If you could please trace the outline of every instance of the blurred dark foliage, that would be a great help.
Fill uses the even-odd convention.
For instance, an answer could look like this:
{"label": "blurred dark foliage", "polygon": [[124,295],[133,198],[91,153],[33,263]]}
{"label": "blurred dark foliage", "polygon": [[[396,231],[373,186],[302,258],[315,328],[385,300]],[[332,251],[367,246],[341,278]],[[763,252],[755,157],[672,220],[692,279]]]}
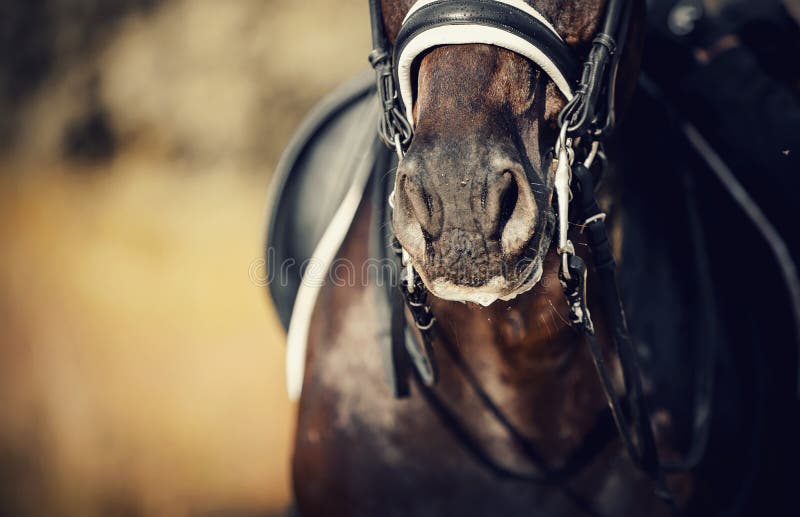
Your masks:
{"label": "blurred dark foliage", "polygon": [[66,127],[63,136],[63,151],[65,156],[71,159],[92,162],[107,160],[113,157],[117,147],[117,141],[108,112],[99,99],[97,78],[93,78],[87,91],[88,99],[88,109]]}
{"label": "blurred dark foliage", "polygon": [[41,2],[21,0],[8,0],[0,5],[0,44],[4,50],[0,55],[0,93],[4,102],[16,102],[44,79],[52,64],[53,52],[52,23],[47,14],[47,5]]}
{"label": "blurred dark foliage", "polygon": [[[162,0],[3,0],[0,4],[0,63],[0,151],[7,149],[14,140],[19,111],[29,97],[36,93],[50,75],[59,69],[69,67],[102,45],[113,32],[117,22],[127,15],[152,10]],[[76,121],[65,136],[65,153],[69,156],[92,159],[104,158],[113,153],[113,137],[104,119],[103,110],[98,108],[88,115],[85,120]]]}

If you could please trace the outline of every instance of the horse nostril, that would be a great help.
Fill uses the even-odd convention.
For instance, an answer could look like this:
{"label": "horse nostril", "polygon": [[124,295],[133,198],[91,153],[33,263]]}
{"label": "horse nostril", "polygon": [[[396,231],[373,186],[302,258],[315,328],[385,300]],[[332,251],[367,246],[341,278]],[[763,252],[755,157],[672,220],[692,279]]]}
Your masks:
{"label": "horse nostril", "polygon": [[486,204],[486,221],[490,230],[491,238],[500,241],[503,252],[508,255],[516,255],[522,252],[533,235],[537,216],[537,210],[531,187],[525,175],[520,171],[505,170],[500,177],[487,187]]}
{"label": "horse nostril", "polygon": [[499,206],[498,233],[502,233],[503,230],[508,222],[511,218],[517,203],[519,193],[519,189],[517,184],[510,172],[506,171],[503,176],[510,178],[510,181],[505,189],[501,193]]}
{"label": "horse nostril", "polygon": [[438,207],[439,203],[436,197],[425,190],[418,178],[403,176],[399,184],[401,200],[406,202],[408,211],[413,218],[419,223],[424,234],[430,238],[436,237],[441,232],[442,220],[442,214]]}
{"label": "horse nostril", "polygon": [[492,239],[499,240],[504,229],[512,216],[518,200],[519,192],[519,188],[513,174],[509,171],[504,171],[495,181],[491,183],[487,180],[482,193],[482,202],[487,217],[486,221]]}

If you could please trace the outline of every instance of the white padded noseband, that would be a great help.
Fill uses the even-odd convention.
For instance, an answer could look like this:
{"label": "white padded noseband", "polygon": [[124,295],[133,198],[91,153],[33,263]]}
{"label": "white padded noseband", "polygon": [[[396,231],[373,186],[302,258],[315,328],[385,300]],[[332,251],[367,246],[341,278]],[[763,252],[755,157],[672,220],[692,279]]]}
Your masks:
{"label": "white padded noseband", "polygon": [[[424,52],[434,47],[443,45],[484,44],[500,47],[526,57],[542,69],[553,81],[559,90],[568,101],[574,97],[570,79],[566,77],[550,57],[537,46],[525,39],[501,28],[477,24],[455,24],[432,27],[417,34],[405,45],[396,61],[399,89],[407,119],[414,126],[413,112],[414,98],[413,100],[412,69],[416,59]],[[522,0],[492,0],[496,3],[508,5],[539,21],[556,36],[563,41],[550,22],[540,13]],[[424,7],[439,0],[419,0],[413,5],[404,19],[404,23],[415,13]]]}

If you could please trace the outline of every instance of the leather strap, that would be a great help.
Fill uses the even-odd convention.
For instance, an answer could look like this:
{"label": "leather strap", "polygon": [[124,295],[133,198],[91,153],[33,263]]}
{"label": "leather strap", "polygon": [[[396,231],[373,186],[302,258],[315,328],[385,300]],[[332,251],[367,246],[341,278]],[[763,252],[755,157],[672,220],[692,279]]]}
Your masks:
{"label": "leather strap", "polygon": [[[603,353],[591,327],[582,329],[588,343],[598,375],[601,381],[621,437],[631,459],[639,468],[650,476],[656,485],[656,493],[675,511],[675,501],[665,482],[664,473],[655,441],[650,414],[646,401],[636,354],[629,330],[615,275],[616,265],[608,236],[604,217],[598,217],[601,213],[595,197],[595,187],[592,174],[584,165],[578,163],[573,166],[573,182],[577,203],[577,211],[586,222],[585,229],[595,268],[595,280],[599,285],[605,314],[610,324],[612,337],[621,366],[628,412],[624,411],[621,399],[615,391]],[[586,269],[579,257],[574,255],[570,258],[577,260]],[[572,278],[581,278],[573,273]],[[631,426],[635,434],[630,435]]]}
{"label": "leather strap", "polygon": [[568,101],[573,97],[573,86],[580,75],[581,65],[570,48],[544,17],[525,4],[511,0],[437,0],[433,1],[421,0],[412,8],[397,37],[394,47],[394,62],[401,98],[408,120],[413,123],[413,69],[417,58],[425,51],[440,45],[479,43],[502,47],[527,57],[542,69],[554,82]]}

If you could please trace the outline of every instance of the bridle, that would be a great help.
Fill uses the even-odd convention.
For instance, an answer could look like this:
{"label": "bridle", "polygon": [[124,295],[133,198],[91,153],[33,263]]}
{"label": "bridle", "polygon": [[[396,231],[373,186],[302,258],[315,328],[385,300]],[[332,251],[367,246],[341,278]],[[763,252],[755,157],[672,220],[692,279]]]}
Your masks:
{"label": "bridle", "polygon": [[[383,22],[381,1],[370,0],[373,47],[369,60],[377,74],[377,87],[383,110],[379,131],[380,138],[402,159],[413,137],[414,65],[424,52],[436,46],[473,43],[488,44],[504,48],[529,59],[551,79],[568,102],[558,117],[560,132],[554,147],[556,168],[555,181],[558,221],[558,250],[562,257],[562,277],[571,281],[570,260],[576,264],[574,247],[567,237],[572,181],[581,177],[573,172],[579,155],[584,169],[590,169],[601,150],[602,144],[615,125],[614,102],[619,59],[626,36],[632,5],[630,0],[608,0],[601,29],[594,38],[588,57],[582,65],[548,19],[523,0],[419,0],[411,6],[404,19],[391,51]],[[587,311],[573,303],[576,318],[592,325]],[[585,215],[585,223],[602,223],[605,216],[599,212]],[[411,264],[408,255],[403,253],[403,261]],[[407,266],[410,275],[414,266]],[[389,202],[393,206],[393,192]]]}
{"label": "bridle", "polygon": [[384,110],[379,133],[384,143],[403,153],[413,138],[413,91],[411,80],[413,65],[422,52],[435,46],[451,44],[482,43],[503,47],[530,59],[550,77],[569,102],[559,115],[559,126],[567,125],[567,136],[571,138],[591,136],[590,141],[602,140],[614,127],[614,98],[618,66],[631,9],[630,0],[609,0],[601,30],[595,37],[588,58],[581,64],[550,22],[531,6],[521,0],[420,0],[413,5],[405,18],[392,49],[389,44],[383,21],[380,0],[370,0],[373,49],[370,55],[370,62],[377,73],[379,94]]}
{"label": "bridle", "polygon": [[[595,180],[592,170],[603,144],[615,125],[614,100],[618,68],[632,7],[631,0],[608,0],[604,19],[585,62],[580,63],[549,21],[534,8],[521,0],[420,0],[410,8],[391,50],[386,36],[380,0],[370,0],[373,47],[369,60],[376,72],[379,96],[383,110],[379,128],[380,139],[402,159],[413,138],[413,77],[416,60],[428,49],[442,45],[477,43],[499,46],[526,57],[547,74],[568,101],[558,118],[560,132],[554,146],[556,170],[555,179],[558,225],[558,252],[562,258],[559,277],[568,302],[572,327],[586,339],[618,433],[631,460],[655,481],[656,493],[674,507],[674,502],[664,482],[664,470],[691,470],[697,463],[665,465],[660,461],[643,392],[641,377],[617,285],[614,260],[603,213],[595,200]],[[394,239],[394,250],[401,258],[403,267],[399,287],[393,299],[392,348],[388,353],[394,362],[394,392],[398,397],[407,394],[408,390],[399,365],[406,351],[424,386],[430,388],[436,383],[437,375],[432,350],[435,319],[427,302],[427,292],[409,257]],[[582,221],[592,256],[596,280],[600,288],[624,382],[624,394],[618,394],[596,336],[586,298],[587,265],[576,253],[567,235],[570,207]],[[410,312],[421,337],[421,344],[406,331],[406,309]]]}

